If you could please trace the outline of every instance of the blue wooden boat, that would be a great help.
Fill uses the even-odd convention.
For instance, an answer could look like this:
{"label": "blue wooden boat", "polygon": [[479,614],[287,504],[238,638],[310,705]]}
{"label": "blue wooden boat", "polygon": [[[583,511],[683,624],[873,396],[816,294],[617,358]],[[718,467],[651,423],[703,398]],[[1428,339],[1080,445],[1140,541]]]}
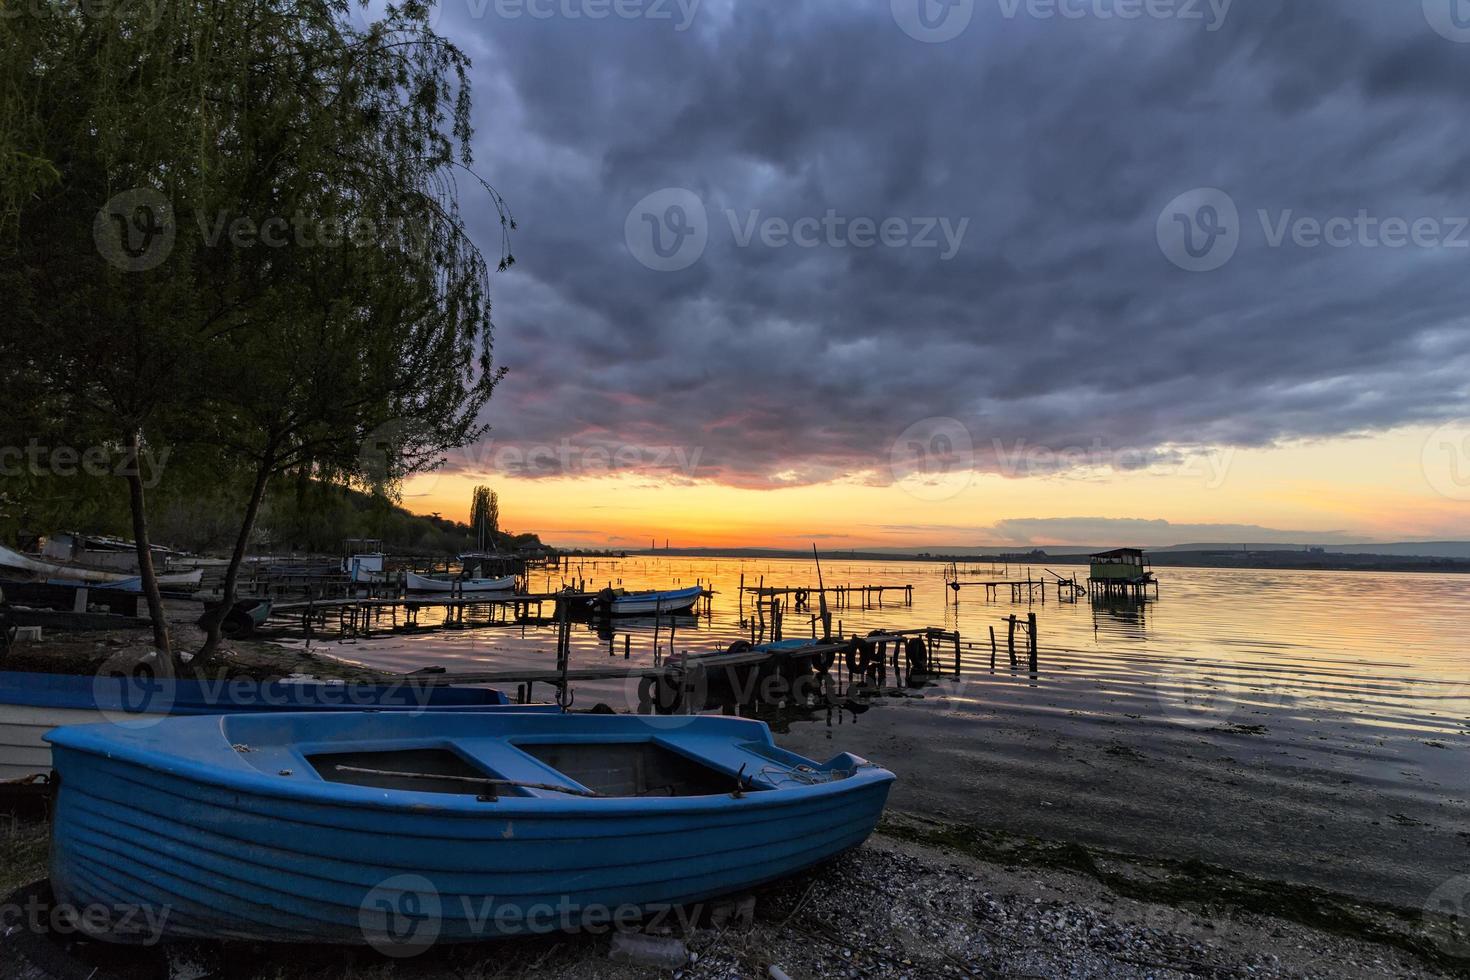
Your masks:
{"label": "blue wooden boat", "polygon": [[141,723],[170,715],[191,715],[247,712],[358,711],[366,709],[390,711],[502,709],[510,703],[500,690],[428,685],[407,681],[391,684],[274,681],[250,682],[176,680],[134,675],[98,676],[0,671],[0,782],[30,778],[51,771],[51,752],[42,735],[58,726],[135,719]]}
{"label": "blue wooden boat", "polygon": [[[865,841],[880,818],[894,775],[846,752],[821,765],[776,747],[764,723],[734,718],[481,713],[257,715],[170,719],[143,731],[101,725],[67,728],[49,734],[61,780],[53,827],[51,882],[58,901],[80,907],[137,909],[137,920],[164,920],[164,937],[362,944],[475,940],[598,926],[751,888],[830,858]],[[123,942],[131,937],[114,921],[98,937]]]}

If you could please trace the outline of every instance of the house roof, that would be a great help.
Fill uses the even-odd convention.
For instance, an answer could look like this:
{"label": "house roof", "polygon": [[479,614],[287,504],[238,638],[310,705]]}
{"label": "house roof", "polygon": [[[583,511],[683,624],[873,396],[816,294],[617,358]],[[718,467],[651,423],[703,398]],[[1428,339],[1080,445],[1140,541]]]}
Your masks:
{"label": "house roof", "polygon": [[1131,557],[1132,556],[1141,557],[1144,553],[1143,549],[1127,548],[1123,548],[1094,554],[1089,557],[1095,559]]}

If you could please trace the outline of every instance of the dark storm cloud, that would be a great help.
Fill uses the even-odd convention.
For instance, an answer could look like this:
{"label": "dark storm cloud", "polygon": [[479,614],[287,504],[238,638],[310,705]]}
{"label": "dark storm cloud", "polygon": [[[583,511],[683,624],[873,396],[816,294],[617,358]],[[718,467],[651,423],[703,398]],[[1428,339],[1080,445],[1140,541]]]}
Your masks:
{"label": "dark storm cloud", "polygon": [[[899,29],[889,0],[703,0],[680,31],[689,2],[625,0],[624,16],[586,17],[598,0],[546,0],[537,8],[496,0],[449,0],[441,27],[474,57],[478,166],[507,197],[520,221],[514,271],[495,280],[499,359],[513,370],[490,411],[497,448],[561,447],[522,472],[593,471],[624,447],[623,468],[763,487],[873,471],[886,481],[895,440],[920,419],[957,418],[969,435],[978,467],[999,467],[1006,446],[1103,447],[1142,454],[1363,431],[1466,414],[1470,235],[1454,219],[1470,214],[1470,132],[1460,122],[1470,75],[1470,46],[1436,34],[1416,0],[1236,0],[1215,25],[1176,17],[1102,18],[1117,0],[1067,0],[1079,18],[1032,16],[1046,5],[977,0],[969,27],[948,43],[922,43]],[[1165,205],[1193,188],[1221,188],[1239,212],[1234,256],[1213,272],[1189,272],[1167,259],[1158,237]],[[631,208],[662,188],[687,188],[703,203],[709,241],[697,260],[673,272],[646,268],[624,235]],[[820,221],[829,215],[903,223],[893,241],[913,242],[930,218],[936,247],[854,247],[854,230],[814,232],[816,247],[797,247],[758,232],[764,219]],[[1316,244],[1293,223],[1358,218],[1435,221],[1434,245],[1388,245],[1381,225],[1344,231],[1346,245]],[[472,221],[485,245],[499,241],[489,213]]]}

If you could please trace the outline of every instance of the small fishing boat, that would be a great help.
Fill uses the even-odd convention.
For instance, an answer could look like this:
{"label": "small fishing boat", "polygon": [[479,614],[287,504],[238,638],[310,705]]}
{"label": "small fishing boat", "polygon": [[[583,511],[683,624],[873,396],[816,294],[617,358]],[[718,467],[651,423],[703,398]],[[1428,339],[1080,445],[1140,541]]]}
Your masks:
{"label": "small fishing boat", "polygon": [[[822,765],[776,747],[764,723],[734,718],[481,713],[407,714],[257,715],[169,719],[146,730],[90,725],[50,733],[60,784],[53,823],[51,881],[57,901],[77,907],[141,911],[133,920],[160,923],[165,937],[355,944],[458,942],[577,928],[742,891],[822,862],[862,843],[875,830],[894,774],[846,752]],[[125,921],[90,927],[98,938],[128,942]]]}
{"label": "small fishing boat", "polygon": [[[21,572],[32,578],[63,585],[93,585],[137,591],[141,591],[141,578],[135,575],[33,558],[4,546],[0,546],[0,567],[13,572]],[[197,569],[156,575],[160,588],[196,588],[202,583],[203,569]]]}
{"label": "small fishing boat", "polygon": [[498,592],[513,590],[516,583],[516,576],[510,576],[499,578],[464,578],[449,580],[427,577],[407,572],[407,590],[413,592],[430,592],[447,593],[452,592],[475,593]]}
{"label": "small fishing boat", "polygon": [[[249,636],[268,620],[274,607],[274,601],[268,598],[250,597],[236,601],[221,623],[221,634],[232,638]],[[197,622],[198,627],[205,628],[212,614],[216,614],[223,603],[207,601],[204,605],[204,613]]]}
{"label": "small fishing boat", "polygon": [[408,681],[385,685],[281,680],[262,682],[174,680],[136,674],[95,676],[0,671],[0,782],[26,778],[51,771],[51,753],[42,736],[56,727],[105,721],[146,722],[172,715],[220,714],[226,712],[376,711],[457,711],[502,708],[510,703],[500,690],[430,685]]}
{"label": "small fishing boat", "polygon": [[692,609],[704,592],[702,587],[696,586],[687,589],[664,591],[647,591],[631,593],[621,590],[605,589],[591,601],[596,610],[607,615],[622,616],[640,616],[682,613]]}

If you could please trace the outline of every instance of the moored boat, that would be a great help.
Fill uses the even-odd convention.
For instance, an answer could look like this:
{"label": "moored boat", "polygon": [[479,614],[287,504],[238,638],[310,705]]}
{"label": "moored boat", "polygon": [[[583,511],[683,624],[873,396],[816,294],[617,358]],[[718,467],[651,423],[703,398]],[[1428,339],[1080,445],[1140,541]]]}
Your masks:
{"label": "moored boat", "polygon": [[[695,903],[781,878],[861,844],[875,828],[894,778],[891,772],[844,752],[823,765],[779,749],[761,722],[733,718],[568,715],[358,714],[235,715],[216,719],[177,718],[140,730],[90,725],[51,733],[60,782],[53,826],[51,881],[58,902],[78,907],[141,910],[138,921],[161,922],[165,937],[419,945],[599,926],[672,905]],[[128,941],[120,923],[91,923],[99,938]]]}
{"label": "moored boat", "polygon": [[683,613],[692,609],[704,592],[702,587],[696,586],[687,589],[629,593],[618,590],[606,589],[592,600],[595,609],[600,612],[616,616],[641,616]]}
{"label": "moored boat", "polygon": [[510,576],[499,578],[463,578],[450,580],[427,577],[408,572],[406,576],[406,587],[409,592],[431,592],[446,593],[453,592],[472,593],[501,592],[513,590],[516,583],[516,576]]}
{"label": "moored boat", "polygon": [[107,720],[144,723],[171,715],[198,715],[231,712],[374,711],[428,711],[501,709],[510,704],[502,692],[490,689],[427,685],[408,681],[390,684],[276,680],[266,682],[175,680],[144,676],[76,675],[0,671],[0,782],[28,778],[52,770],[51,752],[42,736],[58,726],[90,724]]}

